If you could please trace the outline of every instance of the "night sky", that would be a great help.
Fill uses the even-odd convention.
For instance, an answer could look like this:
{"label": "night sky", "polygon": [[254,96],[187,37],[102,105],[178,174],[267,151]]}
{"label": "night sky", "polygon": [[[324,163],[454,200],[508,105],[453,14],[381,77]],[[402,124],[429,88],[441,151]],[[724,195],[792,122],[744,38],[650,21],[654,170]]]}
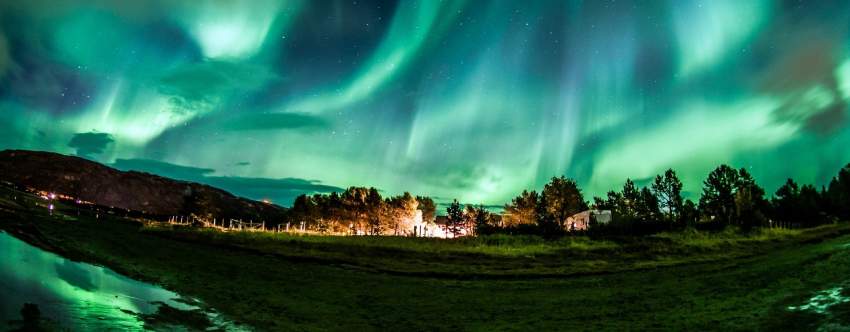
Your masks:
{"label": "night sky", "polygon": [[850,97],[850,2],[731,0],[632,2],[626,1],[299,1],[24,1],[0,2],[0,148],[45,150],[79,155],[124,169],[135,169],[215,185],[254,199],[267,198],[286,206],[299,193],[326,192],[353,185],[374,186],[391,195],[404,191],[471,203],[502,204],[524,189],[538,189],[554,175],[576,178],[586,193],[599,195],[631,178],[639,184],[670,167],[678,171],[688,192],[697,193],[706,174],[721,162],[749,169],[770,194],[790,175],[800,182],[823,184],[850,160],[850,127],[847,120]]}

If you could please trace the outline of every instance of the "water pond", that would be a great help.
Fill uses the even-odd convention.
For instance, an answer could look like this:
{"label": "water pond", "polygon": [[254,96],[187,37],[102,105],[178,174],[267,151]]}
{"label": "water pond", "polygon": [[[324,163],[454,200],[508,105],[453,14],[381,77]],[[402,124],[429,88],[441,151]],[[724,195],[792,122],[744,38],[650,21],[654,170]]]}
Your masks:
{"label": "water pond", "polygon": [[132,279],[100,266],[72,261],[30,245],[6,233],[0,232],[0,330],[30,328],[36,327],[51,330],[114,330],[118,331],[149,330],[248,330],[248,328],[228,321],[196,300],[184,297],[155,285]]}

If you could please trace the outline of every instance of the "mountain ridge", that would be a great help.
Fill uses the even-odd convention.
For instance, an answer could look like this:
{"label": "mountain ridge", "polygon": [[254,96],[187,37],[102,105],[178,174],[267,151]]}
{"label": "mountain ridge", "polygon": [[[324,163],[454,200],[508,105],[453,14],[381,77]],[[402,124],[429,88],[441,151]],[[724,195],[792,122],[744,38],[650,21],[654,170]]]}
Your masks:
{"label": "mountain ridge", "polygon": [[23,150],[2,150],[0,154],[0,180],[24,187],[61,194],[100,205],[114,207],[143,212],[147,214],[164,216],[187,215],[223,219],[227,218],[278,221],[282,219],[286,209],[280,206],[240,197],[222,189],[199,183],[169,178],[150,173],[135,171],[122,171],[94,161],[79,157],[50,152]]}

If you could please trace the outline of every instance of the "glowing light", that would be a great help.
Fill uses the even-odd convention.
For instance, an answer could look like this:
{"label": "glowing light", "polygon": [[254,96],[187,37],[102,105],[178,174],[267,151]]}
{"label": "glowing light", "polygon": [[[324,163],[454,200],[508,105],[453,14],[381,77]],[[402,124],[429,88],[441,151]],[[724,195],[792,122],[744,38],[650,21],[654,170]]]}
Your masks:
{"label": "glowing light", "polygon": [[[338,109],[355,102],[361,101],[391,81],[396,75],[400,74],[413,59],[431,31],[437,20],[437,15],[444,4],[438,1],[407,1],[400,4],[387,35],[372,56],[353,78],[341,88],[335,88],[331,91],[317,94],[296,102],[286,107],[286,111],[307,112],[319,112]],[[463,1],[453,4],[457,7]]]}
{"label": "glowing light", "polygon": [[675,2],[674,7],[674,16],[675,30],[680,52],[680,74],[685,76],[705,69],[719,61],[739,47],[765,23],[769,13],[769,6],[767,2],[758,0],[748,1],[722,0],[701,2]]}
{"label": "glowing light", "polygon": [[[67,260],[54,254],[37,249],[7,234],[0,232],[0,249],[5,257],[0,263],[0,277],[11,292],[6,292],[0,302],[5,305],[18,305],[28,302],[35,302],[52,319],[57,319],[60,327],[75,330],[100,330],[104,329],[141,330],[143,322],[133,313],[149,314],[156,311],[158,301],[180,310],[190,310],[198,308],[179,302],[180,295],[155,286],[132,280],[105,268]],[[210,316],[219,327],[229,330],[233,329],[232,323],[224,320],[211,311]],[[103,319],[91,319],[95,315]]]}
{"label": "glowing light", "polygon": [[[108,164],[120,159],[148,159],[197,168],[186,170],[198,181],[227,177],[233,193],[288,206],[295,195],[312,192],[314,186],[299,184],[272,189],[266,184],[285,177],[337,187],[356,185],[376,186],[390,195],[405,191],[473,203],[502,204],[524,189],[539,189],[553,175],[573,176],[590,196],[620,186],[625,177],[644,179],[672,166],[685,182],[685,191],[696,191],[707,172],[720,162],[753,167],[754,176],[771,192],[789,176],[811,183],[843,166],[850,133],[845,108],[850,99],[850,33],[840,15],[824,16],[807,6],[777,6],[767,0],[740,1],[662,2],[651,6],[613,3],[538,1],[404,1],[392,6],[360,1],[226,0],[213,2],[157,1],[142,6],[129,2],[75,2],[53,7],[0,1],[0,11],[17,20],[0,30],[0,147],[82,153],[68,142],[79,133],[108,133],[113,141],[91,158]],[[828,50],[811,58],[786,56],[793,49]],[[167,174],[173,165],[135,167],[139,170]],[[830,11],[849,12],[850,3],[833,3]],[[777,160],[794,173],[774,171]],[[811,75],[788,75],[814,68],[823,68]],[[298,112],[296,117],[273,117],[282,113]]]}
{"label": "glowing light", "polygon": [[709,105],[697,103],[686,106],[687,110],[639,136],[625,139],[607,147],[597,160],[591,180],[591,191],[604,192],[605,188],[616,188],[626,178],[649,178],[661,173],[668,167],[674,168],[687,175],[681,180],[689,187],[698,188],[704,176],[717,164],[727,162],[738,153],[781,144],[792,138],[799,129],[799,125],[792,123],[782,123],[774,121],[771,112],[781,104],[778,100],[760,99],[729,105]]}
{"label": "glowing light", "polygon": [[836,71],[836,75],[839,82],[839,88],[845,100],[850,100],[850,59],[847,59],[840,65]]}
{"label": "glowing light", "polygon": [[302,1],[290,1],[284,2],[273,0],[259,0],[255,1],[224,1],[204,4],[192,3],[185,9],[185,14],[178,17],[187,27],[189,32],[195,37],[205,56],[212,58],[245,58],[257,54],[267,37],[274,22],[283,11],[282,17],[288,20],[300,7]]}

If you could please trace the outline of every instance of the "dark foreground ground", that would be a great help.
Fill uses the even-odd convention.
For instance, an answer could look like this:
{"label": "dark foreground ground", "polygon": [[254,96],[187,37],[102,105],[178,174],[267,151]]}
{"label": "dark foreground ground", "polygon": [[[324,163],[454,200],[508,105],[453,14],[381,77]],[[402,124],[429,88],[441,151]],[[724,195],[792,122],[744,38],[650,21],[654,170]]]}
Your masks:
{"label": "dark foreground ground", "polygon": [[[255,235],[216,235],[209,232],[151,227],[118,218],[93,219],[75,216],[72,208],[50,217],[26,200],[9,201],[8,196],[0,203],[0,228],[35,245],[75,259],[101,264],[134,278],[157,283],[173,291],[198,298],[233,319],[259,330],[644,330],[651,329],[680,330],[834,330],[850,328],[850,237],[847,225],[839,224],[810,231],[741,239],[697,238],[695,245],[663,237],[639,241],[615,240],[611,241],[529,245],[533,248],[503,250],[450,241],[415,240],[406,251],[404,239],[370,240],[259,237]],[[575,270],[557,267],[565,264],[575,266]]]}

